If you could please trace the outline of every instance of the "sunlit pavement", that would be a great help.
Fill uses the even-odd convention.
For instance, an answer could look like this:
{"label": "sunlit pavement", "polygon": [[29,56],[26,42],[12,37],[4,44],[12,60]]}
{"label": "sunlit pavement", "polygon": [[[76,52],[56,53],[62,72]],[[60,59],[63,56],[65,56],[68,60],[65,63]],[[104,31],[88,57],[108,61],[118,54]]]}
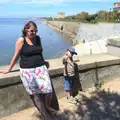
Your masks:
{"label": "sunlit pavement", "polygon": [[[103,84],[102,89],[101,87],[99,91],[94,90],[96,89],[94,88],[87,89],[89,90],[85,92],[80,92],[77,98],[80,99],[80,102],[79,102],[75,105],[68,103],[67,99],[65,97],[58,100],[59,101],[60,111],[56,117],[52,118],[52,120],[120,120],[120,94],[119,96],[120,90],[120,78],[116,78],[118,79],[110,80],[110,81]],[[0,119],[1,120],[40,120],[39,118],[39,114],[36,108],[31,108],[27,109],[18,113],[16,113],[10,116],[3,118]],[[81,99],[82,97],[82,101]]]}

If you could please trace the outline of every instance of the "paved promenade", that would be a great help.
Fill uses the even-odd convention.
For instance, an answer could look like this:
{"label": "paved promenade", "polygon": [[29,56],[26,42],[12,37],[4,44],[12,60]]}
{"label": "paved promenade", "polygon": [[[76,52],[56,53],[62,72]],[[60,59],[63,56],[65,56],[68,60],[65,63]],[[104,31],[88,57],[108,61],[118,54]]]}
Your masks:
{"label": "paved promenade", "polygon": [[[96,92],[94,88],[87,89],[89,90],[80,94],[81,97],[82,95],[82,99],[77,105],[73,105],[67,102],[66,98],[63,98],[59,99],[59,103],[61,111],[57,117],[52,119],[55,120],[120,120],[120,78],[116,78],[118,79],[115,79],[105,83],[104,84],[100,90]],[[0,120],[40,120],[38,116],[39,116],[39,114],[35,108],[31,108],[20,112],[4,118],[1,118]]]}

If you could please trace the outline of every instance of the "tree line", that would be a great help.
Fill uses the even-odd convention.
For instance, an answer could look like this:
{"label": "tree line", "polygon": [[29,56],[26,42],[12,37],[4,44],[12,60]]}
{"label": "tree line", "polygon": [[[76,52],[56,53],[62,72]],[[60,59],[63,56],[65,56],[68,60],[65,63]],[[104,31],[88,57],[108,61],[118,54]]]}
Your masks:
{"label": "tree line", "polygon": [[84,12],[84,11],[75,15],[67,16],[66,16],[63,18],[54,18],[54,19],[51,17],[47,18],[47,20],[56,20],[60,21],[58,20],[63,21],[71,21],[80,22],[91,23],[106,22],[120,22],[120,12],[116,11],[108,11],[110,12],[103,10],[99,11],[97,13],[93,14],[91,14],[87,13],[89,12]]}

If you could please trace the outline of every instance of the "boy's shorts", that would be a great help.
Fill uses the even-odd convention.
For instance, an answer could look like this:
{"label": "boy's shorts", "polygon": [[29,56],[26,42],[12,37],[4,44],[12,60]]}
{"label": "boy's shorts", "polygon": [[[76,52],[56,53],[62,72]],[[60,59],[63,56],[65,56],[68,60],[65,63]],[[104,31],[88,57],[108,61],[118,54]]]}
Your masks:
{"label": "boy's shorts", "polygon": [[64,78],[64,88],[66,91],[70,91],[72,89],[73,85],[74,76],[64,76],[65,80]]}

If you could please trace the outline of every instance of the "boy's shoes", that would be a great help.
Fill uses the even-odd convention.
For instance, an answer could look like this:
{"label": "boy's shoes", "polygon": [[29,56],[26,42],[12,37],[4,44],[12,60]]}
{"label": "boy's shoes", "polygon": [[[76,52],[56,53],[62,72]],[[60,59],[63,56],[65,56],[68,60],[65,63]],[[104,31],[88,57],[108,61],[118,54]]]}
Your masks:
{"label": "boy's shoes", "polygon": [[77,101],[73,98],[75,97],[70,96],[72,97],[67,98],[69,103],[76,104],[77,104]]}
{"label": "boy's shoes", "polygon": [[74,98],[77,102],[81,102],[82,98],[82,95],[79,95],[79,94],[74,97]]}

